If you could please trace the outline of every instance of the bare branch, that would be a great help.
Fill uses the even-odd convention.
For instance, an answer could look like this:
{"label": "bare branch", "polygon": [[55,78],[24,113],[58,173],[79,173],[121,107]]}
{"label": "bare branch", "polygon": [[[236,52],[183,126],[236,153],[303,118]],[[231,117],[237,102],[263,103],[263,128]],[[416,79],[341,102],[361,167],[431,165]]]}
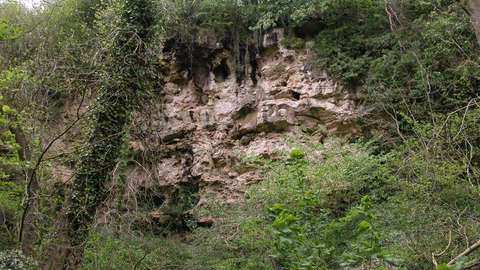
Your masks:
{"label": "bare branch", "polygon": [[447,247],[441,252],[437,254],[432,253],[432,261],[435,267],[435,269],[438,265],[438,264],[435,258],[438,257],[442,256],[449,248],[451,244],[452,238],[452,232],[449,228],[449,241]]}

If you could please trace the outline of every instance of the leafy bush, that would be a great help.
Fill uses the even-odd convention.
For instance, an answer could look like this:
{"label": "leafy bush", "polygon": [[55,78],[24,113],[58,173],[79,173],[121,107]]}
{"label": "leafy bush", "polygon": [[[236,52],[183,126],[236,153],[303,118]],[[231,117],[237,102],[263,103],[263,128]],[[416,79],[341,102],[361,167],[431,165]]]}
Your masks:
{"label": "leafy bush", "polygon": [[34,261],[34,259],[26,256],[19,250],[6,250],[4,251],[0,251],[0,268],[7,270],[25,270],[40,269],[37,262]]}
{"label": "leafy bush", "polygon": [[277,203],[272,207],[267,207],[270,216],[275,219],[272,225],[272,231],[275,236],[276,240],[273,245],[278,253],[269,255],[276,260],[279,264],[290,269],[299,269],[304,268],[309,269],[313,267],[319,268],[326,263],[317,256],[321,251],[321,243],[306,240],[314,234],[317,230],[322,216],[317,214],[319,199],[311,196],[313,192],[310,190],[304,194],[302,198],[297,201],[298,205],[294,208],[300,209],[296,211],[292,211],[288,209],[282,203]]}
{"label": "leafy bush", "polygon": [[285,37],[285,38],[281,40],[281,44],[288,49],[292,49],[298,51],[305,49],[306,45],[305,41],[303,39],[299,38],[289,37]]}
{"label": "leafy bush", "polygon": [[321,31],[315,38],[315,48],[318,65],[327,70],[329,74],[339,79],[346,85],[361,84],[367,76],[371,61],[380,56],[383,50],[392,46],[392,36],[388,29],[388,22],[385,16],[381,16],[384,9],[384,4],[379,1],[372,1],[368,0],[362,1],[351,0],[347,1],[335,1],[329,2],[328,7],[322,15],[322,21],[325,30]]}
{"label": "leafy bush", "polygon": [[[479,226],[475,221],[477,191],[473,189],[461,189],[466,186],[455,180],[459,170],[447,168],[455,164],[438,162],[433,157],[425,155],[407,156],[413,153],[421,153],[418,142],[408,141],[404,148],[384,153],[381,138],[351,143],[339,138],[329,138],[323,143],[309,141],[306,137],[286,137],[293,149],[290,153],[278,152],[284,159],[272,160],[257,156],[245,156],[244,166],[251,166],[264,171],[265,180],[247,188],[244,201],[229,205],[213,196],[207,196],[207,202],[192,215],[211,216],[215,220],[212,228],[192,226],[190,231],[170,234],[160,238],[149,238],[138,235],[133,231],[128,232],[129,237],[98,236],[92,239],[86,253],[88,268],[97,265],[112,265],[123,268],[130,268],[136,264],[138,269],[175,267],[179,268],[250,269],[349,269],[363,266],[372,269],[432,269],[431,253],[438,254],[450,242],[445,232],[452,231],[450,249],[436,259],[441,262],[453,257],[458,250],[466,247],[465,239],[476,239]],[[442,171],[442,177],[432,178],[430,170]],[[435,189],[435,181],[443,183]],[[474,256],[466,256],[466,261],[471,260]]]}

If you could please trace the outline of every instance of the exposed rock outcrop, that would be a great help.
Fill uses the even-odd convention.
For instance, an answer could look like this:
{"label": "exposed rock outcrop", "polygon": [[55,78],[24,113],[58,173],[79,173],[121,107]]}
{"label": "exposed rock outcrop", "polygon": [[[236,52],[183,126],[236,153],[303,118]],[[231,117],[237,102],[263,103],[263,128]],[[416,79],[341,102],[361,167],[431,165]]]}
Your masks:
{"label": "exposed rock outcrop", "polygon": [[253,153],[272,158],[277,150],[289,150],[282,137],[286,134],[296,134],[304,131],[315,132],[321,124],[332,134],[343,135],[358,131],[353,122],[356,116],[356,102],[361,96],[356,90],[342,86],[328,76],[325,71],[314,68],[309,61],[312,56],[311,44],[307,44],[307,49],[300,53],[284,48],[280,42],[283,37],[283,29],[276,29],[263,36],[259,52],[246,68],[247,72],[240,84],[235,72],[237,60],[230,51],[210,40],[212,51],[210,63],[206,63],[201,71],[196,73],[193,79],[188,79],[188,73],[180,68],[173,53],[166,53],[162,56],[164,62],[169,64],[165,77],[166,83],[162,91],[164,103],[152,105],[147,114],[136,114],[137,122],[141,123],[138,139],[131,142],[132,149],[148,159],[140,161],[142,169],[132,168],[129,180],[141,185],[176,186],[186,183],[196,183],[201,189],[224,195],[229,200],[234,200],[241,196],[241,186],[258,181],[259,177],[255,171],[233,168],[240,162],[239,153]]}

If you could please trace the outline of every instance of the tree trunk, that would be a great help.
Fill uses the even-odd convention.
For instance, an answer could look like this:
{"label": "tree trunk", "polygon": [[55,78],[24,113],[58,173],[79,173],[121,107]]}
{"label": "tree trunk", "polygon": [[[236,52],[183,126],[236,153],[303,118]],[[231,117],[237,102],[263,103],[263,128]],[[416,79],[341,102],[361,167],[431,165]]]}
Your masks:
{"label": "tree trunk", "polygon": [[140,104],[141,92],[145,90],[145,86],[154,76],[149,76],[151,68],[147,59],[146,45],[151,37],[150,29],[154,22],[153,16],[154,12],[149,0],[125,1],[118,25],[121,30],[117,36],[112,46],[111,61],[105,71],[113,79],[103,90],[97,102],[92,116],[91,131],[76,169],[76,174],[70,187],[70,194],[52,232],[51,240],[47,249],[45,269],[76,269],[81,268],[84,247],[94,222],[96,213],[100,209],[108,194],[106,187],[111,178],[111,173],[114,169],[123,144],[125,127],[129,121],[132,110]]}
{"label": "tree trunk", "polygon": [[[38,233],[37,219],[36,214],[38,210],[38,201],[36,194],[39,186],[35,171],[33,168],[27,166],[24,170],[24,178],[22,183],[26,188],[24,202],[25,200],[23,212],[20,224],[19,235],[18,235],[22,250],[27,256],[31,256],[31,249],[36,242],[39,236]],[[9,130],[15,137],[16,142],[20,145],[19,156],[20,161],[25,162],[32,161],[32,153],[28,146],[26,137],[22,130],[19,126],[9,126]]]}
{"label": "tree trunk", "polygon": [[470,0],[470,5],[471,17],[472,23],[474,27],[476,36],[477,37],[477,41],[480,45],[480,0]]}

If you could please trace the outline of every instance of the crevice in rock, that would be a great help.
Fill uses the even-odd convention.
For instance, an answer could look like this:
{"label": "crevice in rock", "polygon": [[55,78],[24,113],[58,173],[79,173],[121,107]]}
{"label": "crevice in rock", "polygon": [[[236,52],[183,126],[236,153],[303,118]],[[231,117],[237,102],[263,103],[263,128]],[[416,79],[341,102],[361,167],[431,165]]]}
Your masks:
{"label": "crevice in rock", "polygon": [[257,86],[258,81],[257,77],[258,67],[259,66],[258,63],[256,56],[256,52],[255,51],[251,51],[253,52],[250,52],[250,60],[251,72],[250,77],[253,83],[253,86]]}
{"label": "crevice in rock", "polygon": [[227,79],[230,74],[230,71],[225,59],[223,59],[220,64],[213,69],[214,76],[215,78],[215,82],[219,83],[223,82]]}
{"label": "crevice in rock", "polygon": [[238,66],[236,72],[236,76],[237,84],[240,85],[241,85],[244,80],[246,74],[245,65],[245,57],[247,53],[248,47],[249,46],[243,43],[238,45],[238,59],[237,57]]}
{"label": "crevice in rock", "polygon": [[194,111],[190,110],[189,113],[190,120],[193,122],[195,122],[194,113]]}
{"label": "crevice in rock", "polygon": [[237,111],[232,114],[232,119],[236,120],[239,119],[243,118],[249,114],[255,111],[257,105],[255,99],[251,98],[252,99],[246,99],[242,101],[241,100],[240,107]]}
{"label": "crevice in rock", "polygon": [[291,91],[291,94],[292,98],[296,100],[300,100],[300,98],[301,94],[295,91]]}

